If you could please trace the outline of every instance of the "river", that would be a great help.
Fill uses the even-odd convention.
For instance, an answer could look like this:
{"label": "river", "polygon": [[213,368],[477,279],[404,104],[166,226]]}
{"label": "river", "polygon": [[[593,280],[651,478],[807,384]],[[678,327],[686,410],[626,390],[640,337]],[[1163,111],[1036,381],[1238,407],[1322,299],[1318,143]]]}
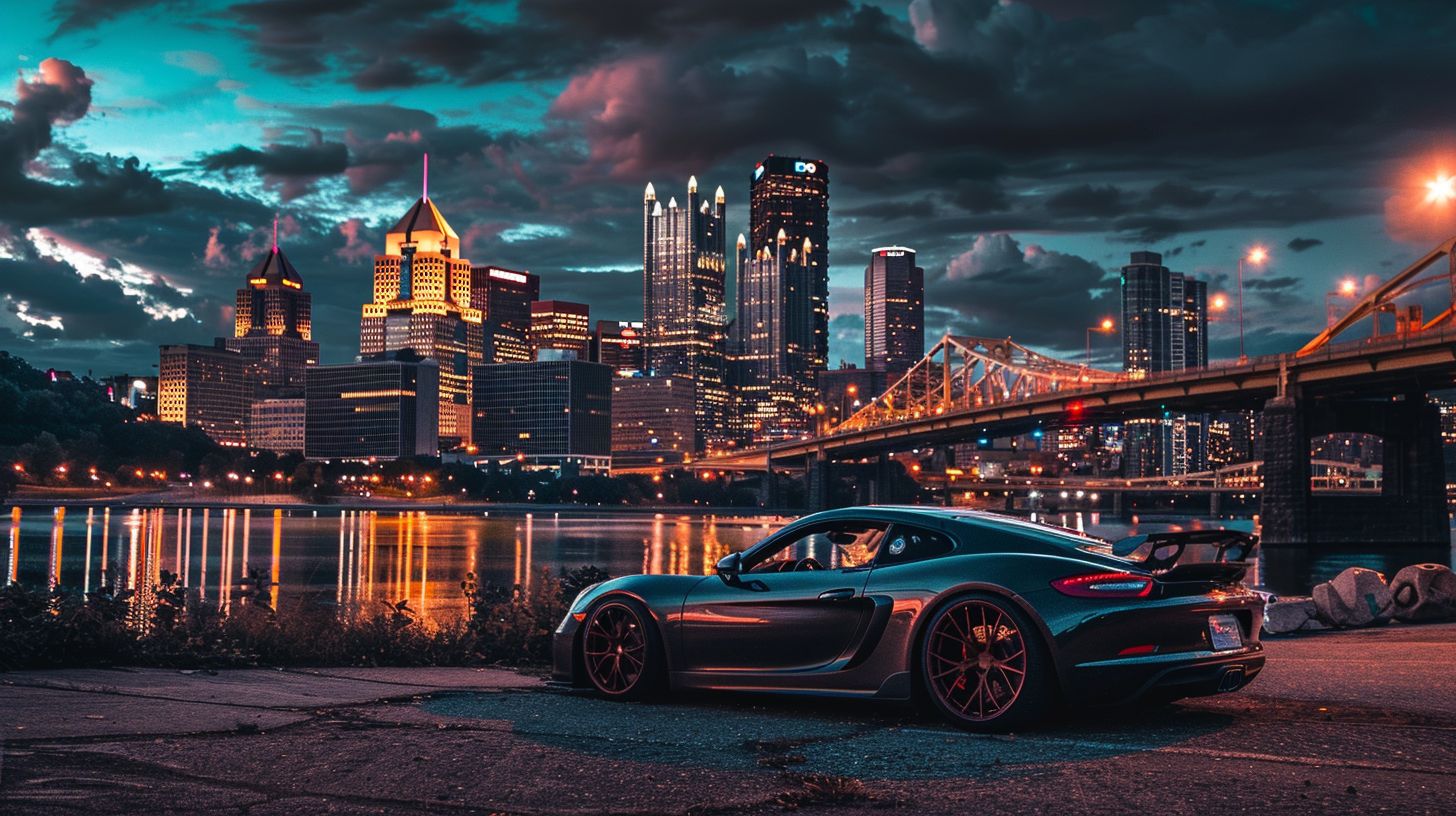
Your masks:
{"label": "river", "polygon": [[[527,587],[541,575],[592,564],[615,576],[634,573],[708,574],[722,555],[747,547],[789,521],[789,517],[605,513],[474,513],[206,508],[129,509],[71,506],[65,508],[12,510],[5,564],[7,579],[33,587],[55,585],[89,591],[99,586],[108,567],[121,587],[139,586],[165,570],[181,575],[205,602],[229,606],[249,566],[272,580],[275,605],[283,612],[297,602],[329,602],[351,608],[376,608],[405,599],[423,617],[434,620],[456,619],[466,611],[460,583],[471,572],[483,582]],[[1359,549],[1283,549],[1261,552],[1250,582],[1278,594],[1299,594],[1350,566],[1367,566],[1391,575],[1403,565],[1425,562],[1454,563],[1451,548],[1368,547]],[[1253,531],[1252,519],[1213,520],[1183,517],[1146,518],[1135,524],[1094,513],[1057,516],[1048,520],[1111,539],[1140,532],[1219,526]]]}

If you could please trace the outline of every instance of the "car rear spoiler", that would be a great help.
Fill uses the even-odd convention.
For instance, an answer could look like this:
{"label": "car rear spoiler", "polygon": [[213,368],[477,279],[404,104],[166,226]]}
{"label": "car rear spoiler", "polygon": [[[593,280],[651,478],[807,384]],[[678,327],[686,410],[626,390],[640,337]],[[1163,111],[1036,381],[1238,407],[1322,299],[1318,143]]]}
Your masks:
{"label": "car rear spoiler", "polygon": [[1164,581],[1200,581],[1231,582],[1240,580],[1251,565],[1258,543],[1257,536],[1232,530],[1213,529],[1191,531],[1147,533],[1129,537],[1113,543],[1113,554],[1132,560]]}

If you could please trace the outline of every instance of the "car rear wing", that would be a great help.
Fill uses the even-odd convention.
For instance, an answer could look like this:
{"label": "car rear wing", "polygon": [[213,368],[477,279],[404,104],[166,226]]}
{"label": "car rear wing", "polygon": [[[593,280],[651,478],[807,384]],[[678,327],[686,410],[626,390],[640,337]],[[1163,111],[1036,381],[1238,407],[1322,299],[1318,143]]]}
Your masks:
{"label": "car rear wing", "polygon": [[1257,536],[1232,530],[1213,529],[1189,531],[1147,533],[1126,538],[1113,543],[1113,554],[1134,561],[1163,581],[1197,581],[1232,582],[1240,580],[1252,564],[1258,541]]}

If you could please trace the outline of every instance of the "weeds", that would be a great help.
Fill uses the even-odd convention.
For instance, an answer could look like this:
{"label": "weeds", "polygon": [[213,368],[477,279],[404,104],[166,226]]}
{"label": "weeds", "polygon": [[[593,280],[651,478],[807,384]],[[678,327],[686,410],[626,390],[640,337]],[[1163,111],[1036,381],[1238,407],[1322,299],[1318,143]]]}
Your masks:
{"label": "weeds", "polygon": [[352,612],[325,605],[290,607],[285,615],[274,612],[272,586],[266,571],[249,568],[227,613],[180,585],[175,575],[162,571],[158,584],[141,594],[106,584],[93,593],[31,590],[14,584],[0,588],[0,670],[131,665],[178,667],[279,666],[449,666],[494,664],[539,665],[549,661],[552,632],[579,589],[606,578],[602,571],[589,567],[554,576],[543,569],[528,589],[478,584],[473,574],[461,583],[470,613],[465,621],[440,625],[425,621],[403,600]]}

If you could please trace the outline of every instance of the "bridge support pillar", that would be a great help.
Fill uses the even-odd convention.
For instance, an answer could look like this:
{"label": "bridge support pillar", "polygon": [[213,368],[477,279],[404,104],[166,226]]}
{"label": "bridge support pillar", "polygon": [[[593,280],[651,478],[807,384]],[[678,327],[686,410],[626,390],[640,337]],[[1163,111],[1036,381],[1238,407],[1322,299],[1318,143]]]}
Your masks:
{"label": "bridge support pillar", "polygon": [[1216,519],[1221,513],[1221,495],[1216,489],[1209,495],[1209,515]]}
{"label": "bridge support pillar", "polygon": [[828,458],[821,453],[812,453],[806,456],[805,489],[805,511],[810,514],[829,508],[831,471]]}
{"label": "bridge support pillar", "polygon": [[1124,493],[1120,490],[1112,491],[1112,513],[1114,517],[1122,518],[1124,514]]}
{"label": "bridge support pillar", "polygon": [[865,490],[865,504],[883,504],[892,502],[893,498],[889,495],[890,481],[890,460],[888,454],[879,454],[870,466],[872,470],[868,479],[864,480],[863,486]]}
{"label": "bridge support pillar", "polygon": [[1393,539],[1402,543],[1444,545],[1449,542],[1449,515],[1446,497],[1443,442],[1441,436],[1439,409],[1421,393],[1407,394],[1405,400],[1388,403],[1386,408],[1391,413],[1383,440],[1383,470],[1381,495],[1390,515],[1401,517],[1405,524],[1390,523],[1388,529],[1400,537]]}
{"label": "bridge support pillar", "polygon": [[1292,396],[1270,398],[1265,405],[1263,415],[1263,489],[1261,503],[1262,540],[1269,545],[1306,545],[1310,543],[1310,448],[1303,407]]}

